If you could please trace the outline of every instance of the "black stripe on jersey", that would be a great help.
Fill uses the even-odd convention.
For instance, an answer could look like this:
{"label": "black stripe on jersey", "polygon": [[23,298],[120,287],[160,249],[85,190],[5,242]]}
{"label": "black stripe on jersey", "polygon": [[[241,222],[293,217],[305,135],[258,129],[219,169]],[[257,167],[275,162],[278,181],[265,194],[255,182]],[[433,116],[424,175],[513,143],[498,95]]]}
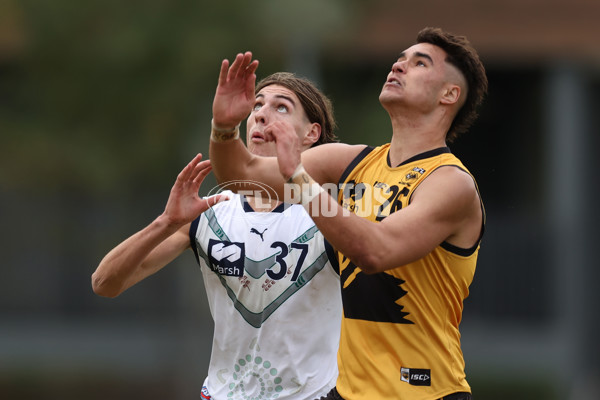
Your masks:
{"label": "black stripe on jersey", "polygon": [[[433,157],[442,154],[447,153],[451,153],[451,150],[447,147],[441,147],[435,149],[423,152],[412,157],[399,164],[397,167],[403,165],[422,159]],[[387,165],[391,167],[390,157],[388,148],[387,161]]]}
{"label": "black stripe on jersey", "polygon": [[481,205],[483,216],[482,220],[481,231],[479,237],[475,244],[470,248],[462,248],[451,244],[445,241],[441,243],[441,247],[448,251],[463,257],[467,257],[473,254],[476,250],[478,246],[481,242],[485,229],[485,212],[482,201]]}
{"label": "black stripe on jersey", "polygon": [[338,183],[343,184],[347,177],[358,164],[361,161],[375,148],[371,146],[366,146],[349,164],[345,170],[342,174]]}
{"label": "black stripe on jersey", "polygon": [[201,215],[194,219],[191,223],[189,233],[191,250],[192,249],[193,250],[196,260],[199,265],[199,256],[195,238],[201,216]]}
{"label": "black stripe on jersey", "polygon": [[451,244],[445,241],[440,244],[442,248],[450,252],[460,256],[467,257],[473,254],[477,248],[478,244],[479,246],[479,241],[477,241],[475,245],[473,247],[469,248],[462,248]]}
{"label": "black stripe on jersey", "polygon": [[254,212],[254,210],[249,204],[247,200],[246,196],[242,195],[240,198],[241,204],[245,212]]}
{"label": "black stripe on jersey", "polygon": [[332,267],[337,274],[338,275],[340,275],[340,269],[338,260],[336,252],[333,248],[331,244],[324,238],[323,238],[325,250],[328,258]]}
{"label": "black stripe on jersey", "polygon": [[271,212],[282,213],[293,204],[287,203],[282,203],[280,204],[272,210],[271,211]]}
{"label": "black stripe on jersey", "polygon": [[410,313],[403,311],[404,306],[398,304],[398,300],[408,293],[401,286],[405,281],[384,272],[370,275],[360,272],[356,275],[354,279],[348,286],[344,288],[346,280],[357,268],[351,261],[348,266],[344,269],[341,279],[342,283],[342,297],[344,313],[345,318],[378,322],[387,322],[401,324],[414,324],[414,322],[406,318]]}
{"label": "black stripe on jersey", "polygon": [[[478,239],[472,247],[468,248],[464,248],[453,245],[445,241],[440,244],[442,248],[457,255],[465,257],[472,255],[476,250],[481,241],[485,230],[485,226],[486,216],[485,210],[479,189],[477,183],[472,175],[466,170],[457,165],[451,164],[445,164],[437,166],[434,171],[442,167],[453,167],[457,168],[470,176],[473,180],[478,196],[480,200],[480,204],[482,212],[482,221],[480,234]],[[408,201],[409,205],[410,204],[415,191],[417,187],[415,187]]]}

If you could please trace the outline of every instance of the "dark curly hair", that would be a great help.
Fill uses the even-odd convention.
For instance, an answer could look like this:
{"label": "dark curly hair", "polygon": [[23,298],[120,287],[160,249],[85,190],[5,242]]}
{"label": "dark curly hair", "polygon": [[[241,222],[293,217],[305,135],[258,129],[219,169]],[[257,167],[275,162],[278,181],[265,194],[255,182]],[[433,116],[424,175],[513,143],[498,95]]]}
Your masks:
{"label": "dark curly hair", "polygon": [[447,142],[451,142],[462,133],[466,132],[476,119],[478,115],[477,110],[486,94],[488,89],[488,84],[485,69],[476,51],[465,36],[461,36],[446,32],[439,28],[435,28],[427,27],[419,32],[417,36],[417,43],[428,43],[442,48],[447,54],[446,61],[460,70],[467,82],[467,96],[464,104],[459,110],[452,123],[446,137]]}

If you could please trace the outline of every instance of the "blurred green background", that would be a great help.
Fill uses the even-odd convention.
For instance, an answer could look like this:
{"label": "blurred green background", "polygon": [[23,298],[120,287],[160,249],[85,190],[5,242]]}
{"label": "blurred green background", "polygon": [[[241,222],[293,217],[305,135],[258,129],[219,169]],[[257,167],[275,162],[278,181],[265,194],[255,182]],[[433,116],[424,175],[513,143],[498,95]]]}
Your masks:
{"label": "blurred green background", "polygon": [[[285,69],[313,79],[333,101],[342,142],[377,145],[389,140],[391,131],[387,115],[376,100],[386,75],[399,52],[413,44],[418,30],[431,25],[468,36],[480,53],[488,71],[490,90],[477,124],[451,147],[477,178],[488,212],[487,230],[461,328],[468,375],[476,399],[600,399],[600,351],[595,334],[600,327],[600,296],[596,288],[600,275],[594,249],[599,235],[597,157],[600,98],[600,2],[589,0],[426,1],[419,2],[338,0],[201,2],[185,0],[108,1],[30,0],[0,0],[0,205],[2,257],[0,287],[0,399],[198,399],[208,364],[212,326],[200,273],[191,252],[114,300],[94,296],[89,277],[105,253],[161,213],[176,174],[198,151],[207,154],[211,106],[221,60],[250,49],[259,60],[258,78]],[[200,192],[212,189],[216,182],[210,177]]]}

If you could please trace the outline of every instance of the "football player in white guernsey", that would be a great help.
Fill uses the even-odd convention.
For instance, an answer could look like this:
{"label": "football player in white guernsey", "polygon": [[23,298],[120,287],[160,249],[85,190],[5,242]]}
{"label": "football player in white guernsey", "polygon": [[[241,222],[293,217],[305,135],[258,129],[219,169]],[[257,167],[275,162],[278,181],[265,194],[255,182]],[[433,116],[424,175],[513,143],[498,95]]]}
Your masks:
{"label": "football player in white guernsey", "polygon": [[[335,386],[337,375],[337,353],[342,306],[339,283],[339,272],[331,249],[302,206],[283,203],[274,198],[269,200],[225,191],[207,198],[199,198],[198,191],[203,180],[211,170],[210,162],[199,154],[181,171],[172,189],[164,212],[146,227],[121,243],[105,256],[92,276],[92,288],[100,296],[114,297],[165,266],[187,249],[192,249],[201,268],[214,325],[212,352],[207,376],[202,389],[201,398],[218,400],[267,399],[305,400],[322,397]],[[275,144],[265,140],[264,129],[269,124],[279,122],[294,125],[303,150],[322,143],[335,141],[335,122],[330,101],[308,80],[289,73],[275,73],[256,84],[254,107],[247,121],[246,143],[252,153],[264,156],[276,156]],[[239,134],[239,130],[224,131],[214,127],[210,138],[216,141]]]}

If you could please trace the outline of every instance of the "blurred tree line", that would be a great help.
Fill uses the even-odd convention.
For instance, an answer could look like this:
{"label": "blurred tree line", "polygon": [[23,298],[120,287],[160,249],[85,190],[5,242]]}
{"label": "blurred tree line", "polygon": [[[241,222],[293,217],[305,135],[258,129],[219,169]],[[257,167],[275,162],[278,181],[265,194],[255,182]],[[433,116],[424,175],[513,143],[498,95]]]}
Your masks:
{"label": "blurred tree line", "polygon": [[[286,47],[308,27],[304,17],[318,13],[314,18],[331,21],[337,11],[334,4],[315,13],[309,2],[295,12],[291,2],[285,1],[267,5],[238,0],[223,2],[205,2],[186,0],[105,1],[93,0],[82,2],[67,0],[4,0],[0,5],[0,129],[2,136],[0,155],[0,182],[6,189],[51,191],[64,189],[98,194],[133,186],[141,188],[153,182],[164,180],[170,182],[184,161],[194,153],[188,149],[203,146],[220,62],[224,58],[232,59],[238,51],[252,50],[270,70],[260,70],[259,78],[284,67]],[[279,13],[277,8],[290,7],[293,13]],[[320,28],[334,30],[335,26],[329,23]]]}
{"label": "blurred tree line", "polygon": [[[328,50],[352,32],[353,5],[359,2],[309,0],[302,3],[286,0],[252,3],[240,0],[225,2],[202,2],[187,0],[108,1],[34,0],[0,0],[0,219],[7,228],[0,237],[3,248],[3,288],[0,292],[1,311],[20,318],[50,312],[75,316],[87,315],[92,310],[106,310],[106,305],[90,292],[89,276],[104,254],[125,237],[141,228],[162,211],[169,190],[178,172],[198,151],[207,155],[211,108],[221,60],[234,58],[237,52],[251,50],[260,61],[258,79],[281,69],[298,72],[317,80],[328,58],[336,58]],[[154,289],[178,291],[176,272],[149,282],[124,299],[125,304],[152,306],[145,303]],[[340,97],[348,92],[347,82],[337,76],[338,66],[327,66],[333,81],[346,86]],[[176,304],[157,301],[154,305],[169,314]],[[211,175],[200,190],[203,195],[217,183]],[[379,108],[375,92],[368,98],[373,107]],[[354,107],[345,107],[349,115],[356,114]],[[351,28],[339,29],[341,21]],[[122,303],[115,308],[127,310]]]}

